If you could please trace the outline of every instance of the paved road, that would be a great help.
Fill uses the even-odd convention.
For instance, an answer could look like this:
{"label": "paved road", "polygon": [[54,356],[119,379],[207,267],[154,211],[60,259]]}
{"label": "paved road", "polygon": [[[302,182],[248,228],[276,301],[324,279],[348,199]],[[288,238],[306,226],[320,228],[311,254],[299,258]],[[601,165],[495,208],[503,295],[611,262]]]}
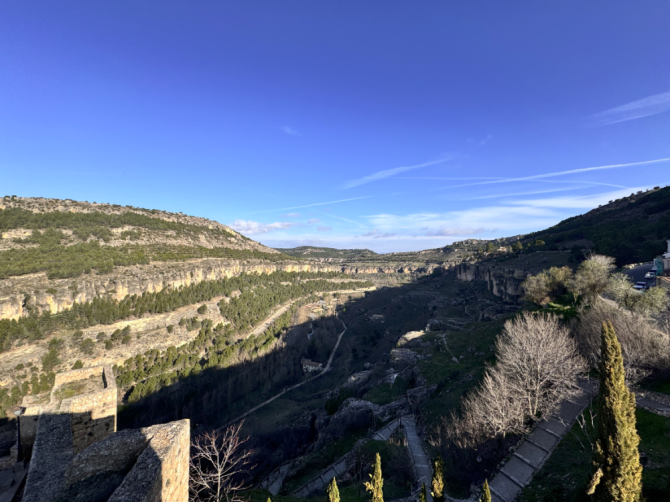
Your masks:
{"label": "paved road", "polygon": [[626,271],[625,272],[630,278],[633,282],[633,283],[645,281],[650,286],[655,285],[655,279],[645,279],[645,274],[653,268],[653,264],[644,264],[646,265],[641,265]]}

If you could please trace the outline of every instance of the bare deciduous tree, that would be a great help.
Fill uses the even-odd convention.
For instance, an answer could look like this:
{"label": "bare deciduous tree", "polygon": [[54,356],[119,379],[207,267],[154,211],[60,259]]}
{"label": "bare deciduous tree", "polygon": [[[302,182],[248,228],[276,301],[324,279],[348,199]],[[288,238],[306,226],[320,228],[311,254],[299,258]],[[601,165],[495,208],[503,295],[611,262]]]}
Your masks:
{"label": "bare deciduous tree", "polygon": [[218,502],[224,499],[228,502],[240,502],[244,500],[236,494],[246,488],[242,476],[248,469],[251,450],[243,449],[243,445],[247,442],[248,438],[240,439],[240,432],[243,422],[225,428],[223,433],[217,432],[206,433],[194,439],[192,446],[192,453],[190,461],[190,483],[191,501]]}
{"label": "bare deciduous tree", "polygon": [[497,366],[504,375],[511,390],[519,396],[525,415],[534,418],[539,414],[546,415],[552,413],[562,401],[576,394],[577,379],[586,369],[586,363],[579,354],[575,343],[569,334],[569,330],[561,325],[558,317],[554,315],[545,315],[526,312],[515,320],[506,322],[502,333],[496,341]]}
{"label": "bare deciduous tree", "polygon": [[601,301],[599,304],[583,312],[580,317],[580,321],[574,325],[573,332],[580,351],[594,368],[600,359],[601,341],[601,331],[603,323],[608,320],[612,322],[622,349],[627,380],[630,386],[646,376],[651,370],[666,369],[670,367],[670,337],[665,333],[657,329],[643,318],[634,316],[623,310]]}
{"label": "bare deciduous tree", "polygon": [[521,432],[523,428],[523,416],[522,403],[520,397],[508,380],[506,374],[497,367],[488,368],[479,386],[463,400],[463,415],[478,423],[477,429],[481,429],[489,437],[505,436],[509,432]]}
{"label": "bare deciduous tree", "polygon": [[595,304],[600,294],[607,290],[609,286],[609,277],[611,272],[615,267],[615,258],[597,254],[591,254],[585,261],[581,263],[571,280],[569,286],[570,291],[577,295],[582,296],[588,304]]}
{"label": "bare deciduous tree", "polygon": [[558,316],[552,315],[526,313],[513,321],[506,321],[503,332],[496,341],[496,366],[488,368],[479,386],[463,399],[461,413],[444,419],[432,440],[435,444],[453,445],[462,450],[475,447],[485,440],[494,437],[502,437],[511,432],[523,432],[527,418],[535,419],[539,415],[546,416],[552,413],[562,401],[577,393],[577,379],[587,368],[586,362],[579,354],[576,344],[569,334],[569,330],[561,325]]}

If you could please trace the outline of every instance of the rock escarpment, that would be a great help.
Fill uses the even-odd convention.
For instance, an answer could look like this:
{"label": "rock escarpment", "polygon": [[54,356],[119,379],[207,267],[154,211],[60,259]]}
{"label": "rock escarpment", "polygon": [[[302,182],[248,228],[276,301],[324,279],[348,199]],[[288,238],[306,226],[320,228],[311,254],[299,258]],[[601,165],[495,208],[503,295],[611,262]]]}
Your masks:
{"label": "rock escarpment", "polygon": [[456,266],[456,276],[459,280],[469,282],[478,280],[485,281],[490,292],[508,302],[520,302],[524,294],[521,288],[522,283],[532,272],[521,269],[507,267],[493,263],[482,262],[474,263],[464,262]]}
{"label": "rock escarpment", "polygon": [[117,268],[110,274],[89,274],[73,279],[63,279],[49,280],[44,273],[17,276],[4,280],[0,288],[0,319],[16,319],[28,315],[32,311],[57,313],[71,308],[74,303],[84,303],[99,297],[121,300],[128,295],[140,295],[146,292],[158,292],[168,287],[175,288],[246,274],[268,274],[279,271],[290,272],[335,272],[349,275],[370,274],[411,274],[422,275],[430,273],[440,265],[400,264],[393,266],[368,266],[327,264],[308,261],[287,261],[237,260],[207,258],[181,262],[161,262]]}

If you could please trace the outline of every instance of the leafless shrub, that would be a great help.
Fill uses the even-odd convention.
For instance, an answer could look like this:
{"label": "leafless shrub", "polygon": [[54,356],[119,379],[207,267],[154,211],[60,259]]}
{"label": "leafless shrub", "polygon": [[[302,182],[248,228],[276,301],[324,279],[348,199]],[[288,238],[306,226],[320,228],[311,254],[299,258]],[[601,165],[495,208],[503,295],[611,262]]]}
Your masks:
{"label": "leafless shrub", "polygon": [[476,423],[475,430],[480,430],[488,437],[504,436],[509,432],[521,432],[523,428],[523,418],[522,399],[504,371],[494,367],[487,370],[479,387],[463,399],[463,415]]}
{"label": "leafless shrub", "polygon": [[243,422],[227,427],[223,432],[209,432],[195,438],[192,444],[192,453],[190,461],[190,501],[217,502],[224,500],[231,502],[240,502],[245,500],[236,493],[246,488],[242,476],[248,469],[249,461],[252,451],[242,448],[249,438],[240,439],[240,432]]}
{"label": "leafless shrub", "polygon": [[569,334],[569,330],[561,325],[557,316],[537,314],[525,312],[521,317],[506,322],[502,333],[496,341],[497,366],[504,375],[512,393],[516,394],[521,402],[524,414],[532,418],[537,416],[551,414],[563,400],[575,395],[577,391],[577,379],[586,369],[586,364],[579,354],[575,343]]}
{"label": "leafless shrub", "polygon": [[609,320],[613,323],[618,339],[621,344],[627,378],[629,385],[633,384],[648,375],[650,371],[670,368],[670,337],[666,334],[652,326],[648,321],[638,316],[634,316],[627,312],[612,305],[602,302],[586,311],[582,312],[579,322],[574,324],[573,331],[574,337],[578,344],[579,350],[592,366],[596,367],[600,359],[601,337],[602,322]]}

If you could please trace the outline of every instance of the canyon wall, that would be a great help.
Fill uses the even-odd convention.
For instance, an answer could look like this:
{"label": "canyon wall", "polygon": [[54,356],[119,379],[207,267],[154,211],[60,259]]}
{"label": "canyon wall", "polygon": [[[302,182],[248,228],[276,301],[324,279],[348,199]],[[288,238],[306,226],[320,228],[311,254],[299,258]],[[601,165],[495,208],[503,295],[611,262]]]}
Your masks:
{"label": "canyon wall", "polygon": [[502,266],[494,263],[488,263],[484,262],[474,263],[463,262],[455,267],[456,277],[460,280],[468,282],[478,280],[485,281],[488,286],[488,290],[505,301],[510,302],[518,302],[522,301],[523,295],[520,285],[532,273],[526,270]]}
{"label": "canyon wall", "polygon": [[84,303],[99,297],[121,300],[128,295],[140,295],[145,292],[158,292],[168,287],[177,288],[206,281],[232,277],[247,273],[268,274],[278,271],[293,272],[336,272],[350,275],[367,274],[427,274],[443,266],[420,264],[364,264],[327,264],[309,261],[272,262],[256,260],[199,259],[186,262],[164,262],[116,268],[112,273],[100,275],[90,274],[71,279],[48,280],[45,273],[11,277],[3,281],[0,287],[0,319],[16,319],[29,315],[30,311],[58,313],[71,308],[74,303]]}

